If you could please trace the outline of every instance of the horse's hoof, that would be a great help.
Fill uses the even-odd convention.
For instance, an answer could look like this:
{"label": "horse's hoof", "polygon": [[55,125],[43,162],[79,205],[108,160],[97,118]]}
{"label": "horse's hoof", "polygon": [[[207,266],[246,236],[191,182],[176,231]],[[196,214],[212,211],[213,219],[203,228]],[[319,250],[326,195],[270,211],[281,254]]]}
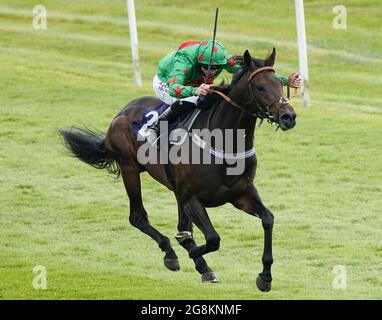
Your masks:
{"label": "horse's hoof", "polygon": [[264,281],[259,275],[256,280],[256,284],[259,290],[263,292],[269,292],[271,289],[271,281]]}
{"label": "horse's hoof", "polygon": [[209,271],[205,273],[204,273],[201,278],[203,283],[218,283],[219,281],[216,275],[213,271]]}
{"label": "horse's hoof", "polygon": [[164,262],[165,267],[172,271],[179,271],[180,269],[180,267],[178,259],[166,259],[165,257]]}

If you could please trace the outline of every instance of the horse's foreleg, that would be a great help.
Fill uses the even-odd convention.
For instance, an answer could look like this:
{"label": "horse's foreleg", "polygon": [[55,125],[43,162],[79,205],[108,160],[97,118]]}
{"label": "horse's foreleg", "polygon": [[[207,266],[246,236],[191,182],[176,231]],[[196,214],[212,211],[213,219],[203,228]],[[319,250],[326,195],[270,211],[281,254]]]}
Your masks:
{"label": "horse's foreleg", "polygon": [[177,256],[175,252],[171,246],[170,241],[167,237],[163,235],[150,224],[148,218],[146,210],[144,209],[141,194],[141,186],[139,173],[135,168],[125,165],[120,164],[121,172],[124,184],[130,200],[130,213],[129,220],[132,225],[148,235],[157,242],[161,250],[165,252],[164,263],[167,268],[173,271],[179,271],[179,264]]}
{"label": "horse's foreleg", "polygon": [[[178,215],[179,219],[178,226],[178,233],[175,237],[181,246],[189,252],[192,248],[197,246],[193,238],[192,233],[192,222],[184,211],[183,206],[178,203]],[[218,282],[216,275],[211,268],[210,269],[205,260],[202,256],[193,258],[195,265],[196,270],[202,275],[202,282],[207,282],[214,283]]]}
{"label": "horse's foreleg", "polygon": [[204,206],[194,197],[186,201],[182,202],[182,206],[185,213],[190,219],[202,232],[206,240],[206,244],[199,246],[194,246],[189,249],[189,256],[194,259],[210,252],[218,250],[220,245],[220,238],[218,234],[213,227],[206,210]]}
{"label": "horse's foreleg", "polygon": [[259,275],[256,281],[258,288],[262,291],[270,291],[272,278],[271,273],[271,266],[273,262],[272,249],[272,233],[274,221],[274,217],[271,211],[264,206],[255,187],[251,186],[248,190],[247,193],[232,203],[238,208],[250,214],[258,217],[261,219],[264,232],[264,249],[262,259],[263,267],[263,271]]}

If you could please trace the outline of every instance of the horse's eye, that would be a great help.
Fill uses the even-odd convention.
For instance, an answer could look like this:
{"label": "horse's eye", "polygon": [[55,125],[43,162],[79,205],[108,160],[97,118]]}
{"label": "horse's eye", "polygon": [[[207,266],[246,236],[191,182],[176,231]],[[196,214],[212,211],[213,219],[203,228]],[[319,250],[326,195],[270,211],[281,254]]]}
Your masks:
{"label": "horse's eye", "polygon": [[261,92],[265,92],[265,88],[262,86],[257,86],[255,87],[257,91]]}

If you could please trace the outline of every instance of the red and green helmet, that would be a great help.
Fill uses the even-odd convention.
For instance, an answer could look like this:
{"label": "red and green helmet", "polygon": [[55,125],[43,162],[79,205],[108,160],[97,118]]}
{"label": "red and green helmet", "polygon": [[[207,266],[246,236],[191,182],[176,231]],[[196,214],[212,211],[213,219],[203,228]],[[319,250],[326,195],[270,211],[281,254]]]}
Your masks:
{"label": "red and green helmet", "polygon": [[[213,40],[208,40],[210,41],[204,41],[200,43],[200,46],[198,54],[198,62],[201,64],[209,65],[211,58]],[[227,62],[225,54],[226,51],[223,45],[215,41],[214,46],[212,58],[211,65],[225,65]]]}

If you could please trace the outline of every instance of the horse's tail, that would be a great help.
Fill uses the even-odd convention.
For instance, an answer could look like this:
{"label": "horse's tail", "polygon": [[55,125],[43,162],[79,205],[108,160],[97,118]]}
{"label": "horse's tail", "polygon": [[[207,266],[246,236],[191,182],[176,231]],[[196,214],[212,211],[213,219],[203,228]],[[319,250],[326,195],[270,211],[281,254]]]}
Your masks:
{"label": "horse's tail", "polygon": [[70,129],[60,129],[59,132],[64,139],[65,146],[71,154],[84,162],[98,169],[106,169],[110,173],[119,176],[120,172],[120,169],[117,163],[109,156],[105,147],[105,139],[104,135],[98,132],[95,132],[87,128],[85,129],[77,127],[73,127]]}

